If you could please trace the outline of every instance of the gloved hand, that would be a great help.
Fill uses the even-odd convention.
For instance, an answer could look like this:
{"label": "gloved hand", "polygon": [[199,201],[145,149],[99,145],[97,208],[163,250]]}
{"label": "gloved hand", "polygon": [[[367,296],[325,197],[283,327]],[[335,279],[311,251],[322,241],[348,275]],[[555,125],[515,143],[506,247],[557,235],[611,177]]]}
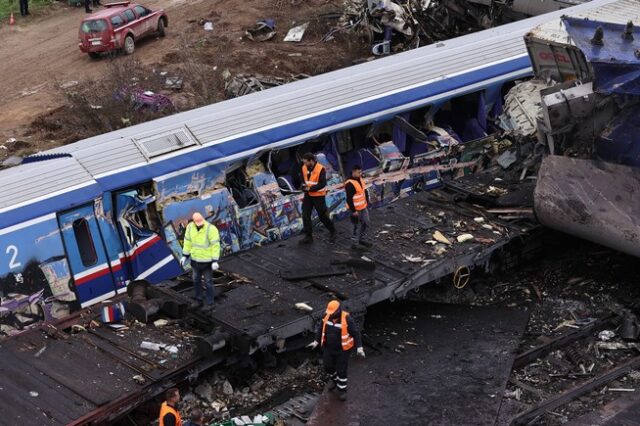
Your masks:
{"label": "gloved hand", "polygon": [[358,349],[357,347],[357,355],[363,357],[361,358],[365,358],[365,353],[363,347],[359,347]]}
{"label": "gloved hand", "polygon": [[305,346],[313,350],[317,347],[319,343],[316,341],[314,341]]}
{"label": "gloved hand", "polygon": [[188,256],[182,256],[180,260],[180,265],[183,267],[185,267],[187,263],[188,260]]}
{"label": "gloved hand", "polygon": [[354,211],[351,213],[352,217],[358,218],[359,217],[359,213],[358,211]]}
{"label": "gloved hand", "polygon": [[216,262],[212,262],[211,267],[212,271],[215,271],[219,269],[219,264]]}

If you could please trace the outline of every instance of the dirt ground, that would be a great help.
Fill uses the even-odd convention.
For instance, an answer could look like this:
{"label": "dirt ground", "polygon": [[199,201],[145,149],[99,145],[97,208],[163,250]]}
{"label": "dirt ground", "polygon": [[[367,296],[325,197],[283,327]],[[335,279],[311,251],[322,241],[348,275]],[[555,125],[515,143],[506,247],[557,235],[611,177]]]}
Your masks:
{"label": "dirt ground", "polygon": [[[163,39],[152,37],[138,44],[134,58],[149,69],[180,67],[186,58],[209,68],[210,72],[221,74],[256,73],[284,77],[299,73],[316,74],[349,65],[356,59],[368,57],[367,45],[339,36],[329,42],[320,42],[320,37],[332,26],[332,19],[327,19],[325,14],[340,11],[340,1],[306,0],[295,6],[288,0],[150,0],[141,3],[153,9],[164,8],[169,16],[168,36]],[[91,135],[84,132],[73,133],[74,129],[64,128],[68,116],[83,113],[66,108],[65,92],[59,86],[82,87],[83,82],[104,79],[111,59],[92,60],[77,48],[77,33],[79,24],[86,15],[83,8],[72,8],[61,2],[27,20],[20,19],[14,27],[4,26],[0,28],[0,73],[3,77],[0,82],[0,144],[10,138],[18,138],[19,144],[7,144],[7,149],[0,150],[0,158],[13,154],[26,154],[71,142]],[[268,18],[275,19],[277,34],[274,39],[263,43],[243,39],[245,29],[254,26],[256,21]],[[307,21],[311,23],[301,44],[285,43],[283,39],[289,28]],[[190,109],[202,104],[193,93],[181,93],[180,109]],[[214,32],[205,32],[202,24],[204,20],[214,21]],[[220,89],[215,100],[223,100],[223,93]],[[114,62],[129,60],[119,55]],[[63,129],[63,133],[57,133],[50,128]],[[43,118],[49,121],[42,130]]]}

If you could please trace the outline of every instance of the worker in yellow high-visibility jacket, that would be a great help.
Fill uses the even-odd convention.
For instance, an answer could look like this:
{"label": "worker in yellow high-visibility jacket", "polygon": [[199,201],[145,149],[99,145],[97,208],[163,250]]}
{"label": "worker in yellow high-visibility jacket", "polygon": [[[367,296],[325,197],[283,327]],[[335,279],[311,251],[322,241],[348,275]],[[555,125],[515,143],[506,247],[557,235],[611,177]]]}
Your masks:
{"label": "worker in yellow high-visibility jacket", "polygon": [[200,213],[193,213],[192,220],[188,225],[185,232],[183,250],[183,256],[180,263],[184,267],[190,258],[195,294],[195,298],[199,306],[203,306],[202,291],[203,283],[206,290],[207,304],[209,308],[213,306],[214,299],[213,284],[213,271],[218,270],[219,266],[218,262],[220,255],[221,249],[219,232],[215,225],[208,223]]}

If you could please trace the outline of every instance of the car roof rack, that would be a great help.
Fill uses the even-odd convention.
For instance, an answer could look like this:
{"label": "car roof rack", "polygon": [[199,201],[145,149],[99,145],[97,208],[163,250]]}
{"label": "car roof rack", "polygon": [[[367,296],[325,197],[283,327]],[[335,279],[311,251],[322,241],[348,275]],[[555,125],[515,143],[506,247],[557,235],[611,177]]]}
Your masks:
{"label": "car roof rack", "polygon": [[130,1],[119,1],[121,2],[117,2],[107,3],[103,5],[106,8],[121,6],[128,6],[130,3]]}

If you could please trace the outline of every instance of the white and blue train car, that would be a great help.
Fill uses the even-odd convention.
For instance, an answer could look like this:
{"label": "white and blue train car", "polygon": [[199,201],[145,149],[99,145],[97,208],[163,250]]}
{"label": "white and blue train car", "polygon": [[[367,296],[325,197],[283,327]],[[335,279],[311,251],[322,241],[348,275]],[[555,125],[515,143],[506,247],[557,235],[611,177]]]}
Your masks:
{"label": "white and blue train car", "polygon": [[530,76],[532,70],[522,36],[532,27],[560,16],[631,1],[595,0],[590,3],[477,33],[241,97],[91,138],[24,159],[23,164],[0,171],[0,333],[15,333],[41,321],[62,317],[79,308],[96,304],[126,290],[128,282],[142,278],[154,283],[181,275],[179,239],[192,213],[199,210],[220,228],[226,254],[293,235],[301,230],[300,195],[295,189],[298,157],[305,151],[314,151],[329,171],[331,189],[329,203],[335,216],[344,214],[344,196],[339,184],[354,164],[362,164],[367,174],[375,204],[383,204],[414,190],[438,186],[441,171],[463,166],[473,158],[450,157],[450,144],[465,144],[492,132],[489,117],[499,113],[503,94],[515,80]]}

